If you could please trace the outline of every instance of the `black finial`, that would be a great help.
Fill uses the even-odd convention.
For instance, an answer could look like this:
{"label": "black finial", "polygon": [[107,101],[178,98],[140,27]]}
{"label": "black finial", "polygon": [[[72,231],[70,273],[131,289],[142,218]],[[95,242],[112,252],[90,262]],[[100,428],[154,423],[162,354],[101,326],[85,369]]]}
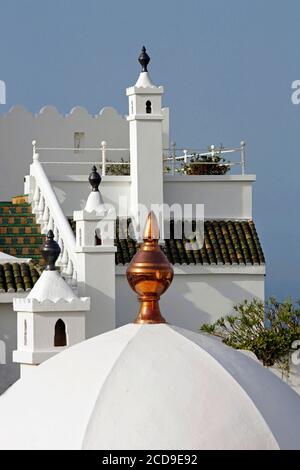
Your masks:
{"label": "black finial", "polygon": [[142,72],[148,72],[147,67],[150,61],[150,58],[146,51],[145,45],[144,47],[143,45],[141,53],[138,58],[138,60],[142,67]]}
{"label": "black finial", "polygon": [[54,235],[52,230],[49,230],[47,236],[47,237],[42,250],[42,255],[46,263],[46,268],[44,269],[52,271],[56,269],[55,264],[58,258],[61,251],[61,250],[58,244],[54,239]]}
{"label": "black finial", "polygon": [[92,191],[97,192],[100,184],[101,182],[101,177],[97,170],[96,166],[95,165],[92,167],[92,171],[89,176],[89,183],[90,183],[92,187]]}

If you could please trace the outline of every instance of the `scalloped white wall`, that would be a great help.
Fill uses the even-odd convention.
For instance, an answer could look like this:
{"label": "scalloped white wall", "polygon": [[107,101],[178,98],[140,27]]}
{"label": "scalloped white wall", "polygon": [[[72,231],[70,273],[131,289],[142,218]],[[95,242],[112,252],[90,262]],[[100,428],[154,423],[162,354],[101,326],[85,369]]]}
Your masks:
{"label": "scalloped white wall", "polygon": [[[69,114],[65,116],[61,114],[53,106],[46,106],[36,115],[31,114],[23,108],[18,106],[11,109],[9,113],[0,117],[0,201],[9,200],[12,196],[24,193],[24,176],[29,174],[29,166],[32,161],[32,140],[36,140],[39,147],[74,147],[74,132],[84,132],[84,146],[89,147],[100,147],[102,141],[106,140],[108,147],[117,148],[129,148],[129,136],[128,123],[124,117],[117,113],[116,109],[109,107],[103,108],[97,116],[91,116],[85,108],[77,107],[73,108]],[[96,152],[58,152],[40,151],[40,161],[99,161],[100,157]],[[109,153],[108,158],[117,160],[122,156],[118,153]],[[66,171],[66,167],[59,168],[59,173],[67,172],[72,174],[70,165]],[[58,165],[49,168],[53,168],[56,174]],[[83,175],[88,171],[85,165]]]}

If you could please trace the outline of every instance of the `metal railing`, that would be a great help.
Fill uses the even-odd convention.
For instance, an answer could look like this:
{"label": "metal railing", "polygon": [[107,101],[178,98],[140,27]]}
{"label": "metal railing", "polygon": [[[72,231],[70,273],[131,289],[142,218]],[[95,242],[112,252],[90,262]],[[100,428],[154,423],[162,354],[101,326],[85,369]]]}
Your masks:
{"label": "metal railing", "polygon": [[[245,142],[241,141],[239,147],[227,148],[221,145],[219,146],[212,145],[206,149],[197,149],[177,148],[175,142],[170,144],[172,148],[164,149],[164,155],[163,159],[164,165],[164,172],[172,175],[179,174],[188,174],[186,168],[191,165],[201,165],[205,166],[210,165],[214,165],[214,167],[221,167],[230,168],[236,166],[240,166],[242,175],[244,175],[246,166],[245,155]],[[230,154],[239,154],[239,161],[229,161],[224,158]]]}
{"label": "metal railing", "polygon": [[128,167],[128,174],[130,174],[130,161],[125,159],[121,158],[121,161],[108,160],[107,155],[108,152],[120,152],[129,154],[129,148],[109,148],[106,141],[102,141],[100,148],[89,148],[57,147],[41,147],[37,146],[36,140],[32,142],[33,152],[33,156],[40,151],[44,151],[79,152],[97,152],[100,156],[99,160],[89,161],[43,161],[42,163],[46,165],[97,165],[101,168],[101,172],[102,176],[107,175],[107,168],[115,166],[115,165]]}
{"label": "metal railing", "polygon": [[[177,148],[175,143],[171,143],[171,148],[163,149],[163,158],[164,172],[171,175],[180,174],[190,174],[186,171],[187,166],[198,165],[228,168],[236,167],[240,167],[243,176],[246,168],[245,153],[245,142],[241,141],[239,147],[228,147],[212,145],[206,149]],[[106,170],[115,166],[124,166],[124,170],[129,176],[130,172],[130,149],[126,148],[109,148],[106,141],[102,141],[100,147],[90,148],[56,147],[38,147],[35,140],[33,143],[33,155],[40,151],[93,152],[97,152],[99,156],[99,160],[89,161],[43,161],[42,163],[46,165],[98,165],[101,169],[102,176],[105,176],[110,172]],[[126,161],[123,157],[118,161],[107,159],[108,152],[122,152],[126,157]],[[228,161],[227,159],[229,154],[239,155],[239,161]],[[114,175],[114,172],[109,173]]]}

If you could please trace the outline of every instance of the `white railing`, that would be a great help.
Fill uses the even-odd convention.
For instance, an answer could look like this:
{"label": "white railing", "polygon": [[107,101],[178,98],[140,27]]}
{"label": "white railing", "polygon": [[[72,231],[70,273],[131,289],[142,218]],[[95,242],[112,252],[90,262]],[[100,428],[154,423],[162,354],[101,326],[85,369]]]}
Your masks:
{"label": "white railing", "polygon": [[[210,165],[228,168],[239,167],[242,175],[244,175],[246,166],[245,155],[245,142],[241,141],[239,147],[235,147],[227,148],[221,145],[219,146],[212,145],[206,149],[177,148],[175,143],[171,143],[171,148],[163,149],[163,156],[164,172],[172,175],[179,174],[187,174],[186,167],[192,165],[202,165],[206,166]],[[99,148],[48,147],[38,147],[33,140],[33,154],[37,154],[40,151],[79,152],[98,152],[100,159],[92,161],[42,161],[43,165],[64,165],[68,166],[83,165],[97,165],[100,167],[102,176],[107,176],[107,167],[120,166],[128,166],[128,174],[130,174],[130,149],[126,148],[109,148],[106,141],[102,141]],[[107,159],[108,152],[120,152],[126,155],[126,160],[122,158],[118,161]],[[239,155],[239,161],[229,161],[227,157],[232,154]]]}
{"label": "white railing", "polygon": [[[172,175],[179,174],[186,174],[186,165],[211,165],[225,167],[229,168],[239,166],[241,170],[241,174],[245,175],[245,168],[246,164],[245,159],[245,142],[241,140],[240,147],[226,148],[221,145],[218,147],[212,145],[206,150],[177,148],[176,143],[172,143],[170,149],[164,149],[164,155],[163,159],[164,165],[164,172]],[[239,161],[228,161],[227,159],[229,154],[239,154]],[[207,156],[210,161],[204,161]]]}
{"label": "white railing", "polygon": [[99,161],[43,161],[42,163],[46,165],[69,165],[73,166],[78,165],[97,165],[101,168],[101,172],[102,176],[107,176],[107,167],[112,167],[116,165],[121,166],[127,166],[130,175],[130,161],[125,159],[121,158],[121,161],[110,160],[107,158],[108,152],[112,153],[116,152],[120,152],[129,156],[129,148],[109,148],[106,141],[101,141],[101,147],[97,148],[84,148],[62,147],[39,147],[36,145],[36,141],[33,141],[33,152],[34,154],[40,151],[79,152],[97,152],[100,156]]}
{"label": "white railing", "polygon": [[78,266],[75,249],[76,244],[74,234],[68,220],[65,216],[59,202],[39,159],[39,155],[36,151],[35,141],[33,143],[33,162],[30,166],[30,177],[29,199],[31,203],[33,212],[36,216],[37,223],[40,224],[42,233],[46,234],[49,230],[53,231],[55,239],[61,248],[61,252],[56,265],[60,266],[62,274],[67,281],[73,288],[77,288],[77,278]]}

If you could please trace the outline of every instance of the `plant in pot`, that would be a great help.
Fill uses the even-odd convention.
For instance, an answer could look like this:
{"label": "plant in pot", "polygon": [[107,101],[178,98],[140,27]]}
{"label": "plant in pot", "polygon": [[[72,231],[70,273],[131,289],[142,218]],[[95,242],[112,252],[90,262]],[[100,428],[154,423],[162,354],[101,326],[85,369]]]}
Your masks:
{"label": "plant in pot", "polygon": [[[130,175],[130,163],[121,158],[120,162],[119,162],[115,164],[111,164],[107,163],[106,166],[106,175],[108,175],[113,176],[111,175],[120,176],[126,176]],[[107,160],[107,162],[111,162],[111,160]]]}
{"label": "plant in pot", "polygon": [[184,174],[191,175],[225,175],[230,169],[230,165],[228,165],[229,162],[217,154],[215,156],[209,155],[201,155],[194,153],[188,162],[182,164],[181,170]]}

